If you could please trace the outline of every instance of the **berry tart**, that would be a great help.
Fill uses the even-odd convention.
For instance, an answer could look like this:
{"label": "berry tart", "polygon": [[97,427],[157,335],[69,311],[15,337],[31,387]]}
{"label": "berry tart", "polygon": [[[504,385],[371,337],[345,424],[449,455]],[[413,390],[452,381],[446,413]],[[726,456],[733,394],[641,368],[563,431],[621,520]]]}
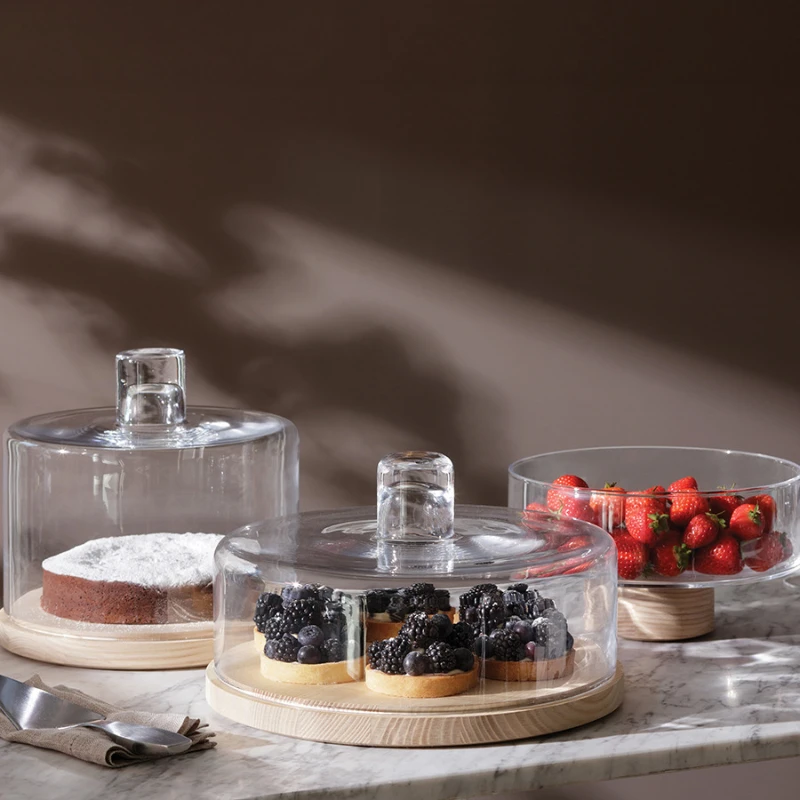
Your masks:
{"label": "berry tart", "polygon": [[355,681],[363,677],[362,627],[357,613],[349,614],[344,610],[348,600],[342,596],[336,596],[330,587],[308,584],[285,587],[280,595],[266,591],[258,599],[254,616],[254,639],[261,656],[261,675],[269,680],[285,683],[325,685]]}
{"label": "berry tart", "polygon": [[366,683],[368,688],[379,693],[398,697],[417,698],[430,698],[450,696],[463,693],[475,687],[479,679],[479,663],[471,649],[473,638],[471,629],[464,623],[454,623],[446,613],[439,613],[429,616],[423,610],[409,613],[396,636],[371,642],[367,654]]}
{"label": "berry tart", "polygon": [[535,589],[530,589],[526,583],[513,584],[505,593],[493,584],[483,584],[474,587],[460,597],[459,617],[469,629],[473,637],[472,650],[483,663],[485,679],[515,682],[522,681],[551,680],[567,676],[573,670],[574,656],[574,640],[568,629],[567,621],[551,599],[542,597]]}
{"label": "berry tart", "polygon": [[452,623],[455,613],[450,603],[450,596],[447,590],[436,589],[432,583],[416,583],[411,586],[397,589],[376,589],[367,592],[367,642],[378,641],[397,636],[409,614],[422,612],[429,616],[440,613],[447,615]]}

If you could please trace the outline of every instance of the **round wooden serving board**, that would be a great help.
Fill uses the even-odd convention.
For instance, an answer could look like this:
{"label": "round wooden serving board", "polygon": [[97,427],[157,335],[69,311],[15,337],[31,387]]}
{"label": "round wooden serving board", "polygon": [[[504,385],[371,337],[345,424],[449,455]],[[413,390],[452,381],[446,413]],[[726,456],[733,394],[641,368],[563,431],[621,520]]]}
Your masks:
{"label": "round wooden serving board", "polygon": [[546,734],[585,724],[608,714],[620,705],[623,693],[623,672],[618,664],[611,680],[604,680],[608,669],[598,648],[576,646],[574,671],[567,677],[545,683],[508,683],[483,679],[477,688],[460,695],[427,699],[398,698],[371,692],[363,681],[324,686],[279,684],[265,680],[260,674],[259,659],[251,644],[239,645],[225,654],[223,666],[227,681],[222,680],[212,662],[206,670],[206,698],[212,708],[232,720],[273,733],[312,740],[344,744],[390,747],[459,746],[525,738]]}
{"label": "round wooden serving board", "polygon": [[202,622],[156,625],[110,625],[77,622],[56,617],[43,611],[39,604],[41,589],[25,594],[14,607],[21,623],[0,608],[0,646],[24,657],[60,665],[105,669],[144,670],[201,667],[213,657],[213,622]]}
{"label": "round wooden serving board", "polygon": [[627,585],[618,589],[618,635],[623,638],[641,641],[676,641],[694,638],[710,633],[714,628],[714,588],[691,588],[660,586],[649,587]]}

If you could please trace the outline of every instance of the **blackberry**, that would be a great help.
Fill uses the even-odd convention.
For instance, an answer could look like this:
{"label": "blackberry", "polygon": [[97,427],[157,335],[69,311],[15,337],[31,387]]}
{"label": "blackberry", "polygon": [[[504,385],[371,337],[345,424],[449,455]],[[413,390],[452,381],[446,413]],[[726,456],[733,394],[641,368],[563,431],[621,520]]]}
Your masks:
{"label": "blackberry", "polygon": [[439,639],[437,626],[426,616],[424,612],[413,612],[407,617],[403,626],[400,631],[400,635],[405,637],[410,643],[413,649],[425,649],[431,644]]}
{"label": "blackberry", "polygon": [[453,648],[471,647],[475,638],[472,630],[468,624],[460,621],[454,624],[446,640]]}
{"label": "blackberry", "polygon": [[422,611],[428,614],[434,614],[438,609],[438,598],[436,597],[434,585],[429,583],[416,583],[409,586],[407,592],[403,595],[411,608],[415,611]]}
{"label": "blackberry", "polygon": [[374,669],[378,669],[379,667],[382,654],[388,640],[377,640],[379,641],[374,641],[368,646],[367,655],[368,665]]}
{"label": "blackberry", "polygon": [[333,601],[328,601],[325,605],[322,615],[322,623],[321,627],[325,638],[333,638],[341,640],[346,632],[346,617],[341,603]]}
{"label": "blackberry", "polygon": [[381,652],[378,669],[387,674],[404,674],[405,671],[403,666],[404,660],[411,648],[408,639],[402,636],[399,636],[386,640]]}
{"label": "blackberry", "polygon": [[416,610],[423,611],[424,613],[434,615],[438,610],[438,599],[435,594],[429,594],[425,595],[413,595],[412,597]]}
{"label": "blackberry", "polygon": [[481,584],[471,588],[460,596],[459,603],[462,609],[479,606],[484,595],[494,596],[498,593],[498,589],[496,585],[492,584]]}
{"label": "blackberry", "polygon": [[425,654],[417,650],[413,650],[405,656],[403,663],[405,674],[412,676],[420,676],[430,671],[430,662]]}
{"label": "blackberry", "polygon": [[480,632],[489,632],[505,623],[507,614],[506,608],[502,601],[493,601],[478,608],[479,617],[477,622],[473,623],[473,629],[476,634]]}
{"label": "blackberry", "polygon": [[410,606],[405,597],[399,593],[392,596],[387,607],[386,612],[391,620],[395,622],[399,622],[404,620],[411,610]]}
{"label": "blackberry", "polygon": [[435,595],[437,599],[438,606],[438,610],[443,611],[448,611],[451,607],[449,590],[444,589],[435,589]]}
{"label": "blackberry", "polygon": [[321,649],[326,662],[332,663],[344,660],[344,650],[341,643],[338,639],[327,639],[323,644]]}
{"label": "blackberry", "polygon": [[565,628],[567,627],[567,620],[563,613],[554,608],[547,608],[542,614],[542,617],[559,626]]}
{"label": "blackberry", "polygon": [[298,662],[302,664],[317,664],[323,662],[323,657],[320,648],[311,645],[300,646],[296,657]]}
{"label": "blackberry", "polygon": [[468,673],[473,668],[475,659],[472,650],[465,648],[458,648],[454,650],[454,656],[456,664],[455,668]]}
{"label": "blackberry", "polygon": [[529,590],[526,594],[526,601],[525,606],[526,612],[525,616],[531,619],[535,619],[542,615],[546,608],[543,598],[534,590]]}
{"label": "blackberry", "polygon": [[518,592],[524,596],[528,590],[528,584],[522,583],[513,584],[509,587],[509,591],[514,591]]}
{"label": "blackberry", "polygon": [[456,657],[453,648],[448,644],[444,642],[435,642],[428,647],[425,654],[431,664],[431,668],[434,673],[446,673],[456,668]]}
{"label": "blackberry", "polygon": [[299,599],[286,604],[282,615],[286,621],[287,630],[291,633],[296,633],[305,626],[314,625],[321,627],[323,622],[322,611],[322,604],[319,600],[313,599]]}
{"label": "blackberry", "polygon": [[253,619],[256,627],[258,631],[263,633],[268,620],[281,611],[282,607],[282,600],[280,596],[274,593],[266,592],[261,594],[257,601]]}
{"label": "blackberry", "polygon": [[311,625],[303,628],[299,631],[297,637],[301,646],[313,646],[317,648],[321,647],[325,639],[325,637],[321,628],[315,625]]}
{"label": "blackberry", "polygon": [[287,621],[283,613],[279,613],[267,620],[262,631],[267,639],[279,639],[283,634],[288,632],[288,628]]}
{"label": "blackberry", "polygon": [[366,595],[367,612],[373,615],[386,612],[392,593],[387,590],[376,589],[368,591]]}
{"label": "blackberry", "polygon": [[265,656],[267,653],[267,646],[272,645],[270,649],[272,653],[270,657],[276,660],[289,663],[296,661],[300,645],[296,638],[288,634],[284,634],[278,639],[268,641],[265,647]]}
{"label": "blackberry", "polygon": [[550,658],[562,655],[566,652],[566,645],[568,632],[565,626],[559,624],[545,617],[541,617],[533,622],[533,640],[536,644],[545,648]]}
{"label": "blackberry", "polygon": [[526,600],[524,594],[514,590],[509,590],[503,594],[503,599],[509,614],[516,615],[521,617],[525,615],[526,611]]}
{"label": "blackberry", "polygon": [[510,631],[502,631],[500,636],[494,637],[494,658],[500,661],[521,661],[524,657],[524,650],[520,639],[518,635]]}
{"label": "blackberry", "polygon": [[430,622],[434,625],[437,631],[436,639],[440,641],[444,641],[450,633],[453,627],[453,623],[447,615],[443,613],[437,613],[430,617]]}

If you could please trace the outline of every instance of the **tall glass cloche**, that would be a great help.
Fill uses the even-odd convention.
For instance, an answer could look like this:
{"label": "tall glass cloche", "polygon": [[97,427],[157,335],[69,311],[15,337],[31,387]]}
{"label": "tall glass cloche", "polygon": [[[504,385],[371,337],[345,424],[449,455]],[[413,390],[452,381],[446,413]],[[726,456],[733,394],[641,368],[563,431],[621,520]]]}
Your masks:
{"label": "tall glass cloche", "polygon": [[549,515],[492,507],[454,505],[454,475],[451,460],[438,453],[410,452],[388,455],[378,466],[377,507],[306,513],[246,526],[225,539],[216,552],[215,599],[215,658],[207,673],[207,697],[214,708],[236,720],[277,733],[351,744],[404,746],[455,745],[526,737],[580,724],[612,711],[621,700],[621,677],[616,658],[616,552],[610,536],[594,525]]}
{"label": "tall glass cloche", "polygon": [[150,348],[121,352],[116,359],[116,407],[49,413],[12,424],[5,436],[4,609],[0,614],[0,642],[9,649],[60,663],[146,668],[198,664],[208,655],[211,638],[213,553],[222,536],[247,523],[298,511],[298,437],[294,425],[284,418],[259,411],[187,406],[184,353],[178,349]]}

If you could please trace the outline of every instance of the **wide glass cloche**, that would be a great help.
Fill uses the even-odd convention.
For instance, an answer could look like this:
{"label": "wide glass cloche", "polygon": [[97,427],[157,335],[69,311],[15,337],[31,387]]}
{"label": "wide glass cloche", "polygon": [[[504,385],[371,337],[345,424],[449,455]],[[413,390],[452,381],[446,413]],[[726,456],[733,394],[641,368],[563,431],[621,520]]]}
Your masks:
{"label": "wide glass cloche", "polygon": [[186,406],[185,355],[178,349],[150,348],[121,352],[116,359],[116,407],[49,413],[12,424],[5,436],[4,609],[0,618],[0,642],[7,648],[46,660],[83,665],[150,668],[206,663],[211,640],[213,552],[224,534],[253,521],[298,511],[298,438],[294,424],[278,416],[258,411]]}
{"label": "wide glass cloche", "polygon": [[438,453],[408,452],[389,455],[378,466],[377,508],[354,508],[328,512],[309,512],[246,526],[225,538],[216,553],[215,598],[215,657],[207,672],[207,697],[214,708],[238,721],[278,733],[342,743],[397,746],[456,745],[526,737],[580,724],[610,712],[621,700],[621,676],[616,657],[616,552],[610,536],[592,524],[503,508],[454,505],[454,475],[451,460]]}

